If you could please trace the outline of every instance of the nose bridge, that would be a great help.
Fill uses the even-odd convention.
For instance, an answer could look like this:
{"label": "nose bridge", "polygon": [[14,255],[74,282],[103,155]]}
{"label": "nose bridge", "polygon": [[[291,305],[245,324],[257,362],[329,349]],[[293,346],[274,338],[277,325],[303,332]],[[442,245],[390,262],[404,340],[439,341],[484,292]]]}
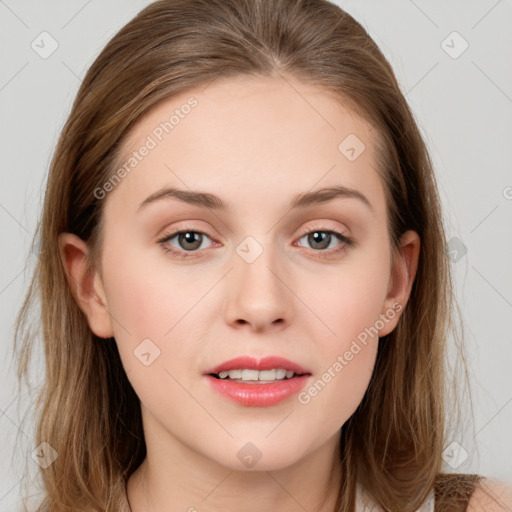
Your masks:
{"label": "nose bridge", "polygon": [[232,323],[249,323],[260,329],[275,323],[289,322],[290,293],[282,281],[286,281],[286,277],[280,275],[284,266],[280,264],[278,251],[274,245],[271,236],[257,236],[248,235],[235,247],[234,262],[234,268],[230,276],[229,303],[227,307],[227,320]]}

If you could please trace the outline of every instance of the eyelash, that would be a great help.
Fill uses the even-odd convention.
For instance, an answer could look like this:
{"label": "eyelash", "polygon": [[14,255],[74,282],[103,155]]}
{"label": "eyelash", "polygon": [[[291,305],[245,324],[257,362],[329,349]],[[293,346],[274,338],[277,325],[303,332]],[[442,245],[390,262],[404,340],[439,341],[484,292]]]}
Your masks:
{"label": "eyelash", "polygon": [[[348,248],[355,246],[355,242],[354,239],[337,231],[323,228],[319,226],[311,229],[300,236],[299,240],[305,236],[315,232],[329,233],[335,236],[339,241],[343,243],[339,248],[327,250],[311,249],[309,250],[316,252],[320,258],[327,258],[340,253]],[[169,241],[178,235],[184,233],[196,233],[204,235],[211,239],[211,238],[206,232],[191,228],[183,228],[168,234],[164,235],[158,242],[166,254],[171,253],[179,259],[185,259],[197,257],[198,256],[192,255],[199,251],[198,249],[191,251],[184,251],[178,250],[166,244]]]}

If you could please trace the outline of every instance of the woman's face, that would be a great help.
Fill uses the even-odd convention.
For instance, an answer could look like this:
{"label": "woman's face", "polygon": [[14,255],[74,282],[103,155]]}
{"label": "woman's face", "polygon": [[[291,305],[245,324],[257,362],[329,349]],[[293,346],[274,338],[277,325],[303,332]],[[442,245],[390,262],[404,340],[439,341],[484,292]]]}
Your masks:
{"label": "woman's face", "polygon": [[[105,202],[101,273],[95,283],[109,313],[109,319],[128,378],[141,401],[148,451],[186,450],[233,469],[269,470],[287,467],[336,439],[337,432],[359,405],[369,383],[377,351],[379,337],[395,328],[407,286],[392,280],[384,188],[375,167],[375,131],[330,94],[295,79],[243,78],[219,80],[161,103],[140,120],[125,143],[117,177],[96,192]],[[241,373],[228,374],[230,382],[208,375],[223,363],[242,356],[254,359],[226,365],[230,370],[245,370],[242,377],[266,381],[281,376],[283,372],[256,373],[261,358],[278,357],[288,361],[270,361],[262,369],[288,369],[305,375],[272,383],[238,382]],[[98,314],[89,314],[91,328],[99,334]],[[336,187],[337,193],[319,191]],[[165,188],[184,191],[164,193]]]}

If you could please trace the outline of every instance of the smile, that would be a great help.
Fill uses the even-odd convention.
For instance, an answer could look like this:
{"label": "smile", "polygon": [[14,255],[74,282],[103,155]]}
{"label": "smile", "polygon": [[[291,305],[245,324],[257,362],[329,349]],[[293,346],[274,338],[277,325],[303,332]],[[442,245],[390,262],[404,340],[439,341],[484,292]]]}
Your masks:
{"label": "smile", "polygon": [[217,392],[226,398],[241,405],[251,407],[265,407],[275,405],[297,394],[305,386],[312,374],[301,366],[287,359],[275,356],[269,356],[262,359],[258,359],[251,356],[242,356],[222,363],[208,370],[204,375],[209,385]]}

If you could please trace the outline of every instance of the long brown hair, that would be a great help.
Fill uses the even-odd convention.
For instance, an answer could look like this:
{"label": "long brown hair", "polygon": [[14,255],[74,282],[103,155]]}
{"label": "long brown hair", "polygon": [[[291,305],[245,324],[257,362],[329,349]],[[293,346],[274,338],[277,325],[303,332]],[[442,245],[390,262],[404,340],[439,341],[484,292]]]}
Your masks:
{"label": "long brown hair", "polygon": [[327,89],[375,127],[382,141],[378,153],[378,168],[386,188],[390,244],[394,252],[401,234],[412,228],[422,238],[419,265],[410,298],[395,330],[380,340],[376,364],[367,392],[357,410],[341,429],[341,479],[336,510],[354,510],[356,481],[360,482],[384,510],[414,511],[427,495],[440,471],[447,423],[445,416],[446,391],[445,346],[448,333],[453,330],[452,311],[455,306],[439,196],[428,150],[388,61],[363,27],[345,11],[325,0],[159,0],[145,8],[110,40],[86,74],[63,129],[50,166],[42,215],[37,232],[40,241],[39,256],[27,296],[17,319],[15,345],[19,351],[18,378],[27,377],[36,332],[29,322],[29,313],[37,298],[41,303],[40,324],[46,362],[45,380],[37,399],[37,445],[47,441],[59,456],[42,474],[45,497],[38,510],[52,512],[119,511],[126,505],[126,481],[146,456],[139,401],[126,376],[113,339],[98,339],[90,330],[86,318],[71,295],[58,251],[57,236],[62,232],[73,232],[93,247],[93,266],[101,248],[102,209],[105,203],[93,192],[113,175],[119,160],[119,148],[136,121],[161,100],[221,77],[246,75],[277,76],[288,74]]}

